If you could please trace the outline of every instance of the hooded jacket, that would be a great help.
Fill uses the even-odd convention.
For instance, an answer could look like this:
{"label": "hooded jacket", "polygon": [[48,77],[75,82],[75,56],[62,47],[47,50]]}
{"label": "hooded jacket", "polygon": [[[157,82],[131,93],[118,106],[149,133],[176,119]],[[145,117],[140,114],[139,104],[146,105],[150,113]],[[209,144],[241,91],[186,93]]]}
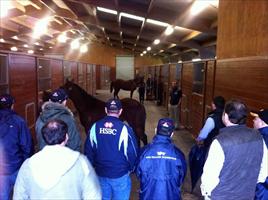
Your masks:
{"label": "hooded jacket", "polygon": [[172,142],[170,137],[160,135],[156,135],[154,138],[152,143],[144,147],[143,151],[140,156],[136,171],[137,176],[140,181],[140,199],[149,199],[154,200],[158,199],[165,200],[181,200],[181,193],[180,188],[183,182],[186,172],[187,167],[184,155]]}
{"label": "hooded jacket", "polygon": [[13,199],[84,199],[101,199],[101,191],[98,180],[94,170],[84,155],[63,146],[57,145],[47,145],[40,151],[24,162],[18,174],[14,189],[14,194]]}
{"label": "hooded jacket", "polygon": [[68,135],[69,139],[66,145],[67,147],[80,152],[81,142],[80,134],[77,128],[73,114],[67,107],[61,104],[49,101],[49,102],[44,103],[42,107],[42,111],[36,122],[36,127],[35,127],[37,138],[37,139],[39,146],[40,151],[46,144],[42,136],[41,130],[45,123],[52,119],[59,119],[65,122],[68,126]]}
{"label": "hooded jacket", "polygon": [[22,164],[24,160],[30,157],[32,152],[32,140],[30,132],[25,121],[12,110],[10,109],[1,109],[0,112],[0,175],[5,174],[3,175],[8,175],[12,174],[18,170]]}

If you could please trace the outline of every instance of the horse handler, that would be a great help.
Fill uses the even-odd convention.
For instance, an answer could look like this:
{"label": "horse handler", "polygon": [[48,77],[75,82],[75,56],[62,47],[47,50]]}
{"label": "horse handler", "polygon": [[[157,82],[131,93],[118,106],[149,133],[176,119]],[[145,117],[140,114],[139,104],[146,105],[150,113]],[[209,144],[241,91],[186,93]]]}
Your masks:
{"label": "horse handler", "polygon": [[111,99],[106,102],[105,111],[107,116],[93,124],[93,125],[87,137],[85,145],[85,154],[95,168],[97,175],[99,176],[99,180],[102,190],[103,199],[121,199],[119,200],[129,199],[131,188],[131,180],[129,175],[134,169],[134,165],[136,161],[138,148],[136,139],[132,128],[122,122],[119,118],[122,112],[122,106],[119,99]]}

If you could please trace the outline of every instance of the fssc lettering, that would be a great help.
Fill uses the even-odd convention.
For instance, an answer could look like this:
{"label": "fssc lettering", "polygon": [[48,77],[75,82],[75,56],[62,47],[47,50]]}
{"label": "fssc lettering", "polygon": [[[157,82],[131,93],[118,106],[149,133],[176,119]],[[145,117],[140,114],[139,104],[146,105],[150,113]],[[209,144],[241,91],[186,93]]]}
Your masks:
{"label": "fssc lettering", "polygon": [[100,128],[100,132],[98,133],[103,134],[107,134],[116,135],[117,130],[116,129],[104,128]]}

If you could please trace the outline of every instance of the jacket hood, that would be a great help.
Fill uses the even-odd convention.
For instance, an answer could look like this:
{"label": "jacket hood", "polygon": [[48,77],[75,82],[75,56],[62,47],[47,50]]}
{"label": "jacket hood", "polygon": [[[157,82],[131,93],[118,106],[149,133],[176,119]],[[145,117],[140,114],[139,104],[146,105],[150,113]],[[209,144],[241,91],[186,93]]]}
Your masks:
{"label": "jacket hood", "polygon": [[40,114],[40,118],[43,122],[47,122],[48,120],[54,118],[58,118],[56,117],[64,114],[73,116],[73,114],[70,109],[69,109],[65,106],[59,103],[54,103],[56,102],[47,101],[49,102],[45,102],[42,106],[42,113]]}
{"label": "jacket hood", "polygon": [[38,186],[46,190],[48,190],[54,186],[60,181],[61,177],[65,175],[68,170],[75,164],[78,159],[80,155],[80,153],[72,150],[66,147],[58,145],[54,145],[48,146],[47,144],[42,150],[31,157],[29,161],[30,170],[32,173],[34,181],[38,184]]}

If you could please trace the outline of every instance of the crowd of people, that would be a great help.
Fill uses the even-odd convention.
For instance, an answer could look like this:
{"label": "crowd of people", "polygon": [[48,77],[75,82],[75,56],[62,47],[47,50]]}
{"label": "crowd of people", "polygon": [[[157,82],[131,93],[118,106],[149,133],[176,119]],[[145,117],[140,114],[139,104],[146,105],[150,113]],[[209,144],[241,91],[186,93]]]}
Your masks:
{"label": "crowd of people", "polygon": [[[81,153],[81,138],[73,115],[66,105],[68,94],[62,89],[58,89],[52,92],[49,101],[43,104],[41,113],[36,122],[36,133],[38,145],[38,151],[34,152],[32,138],[27,124],[13,109],[15,101],[10,94],[0,95],[0,199],[7,200],[11,198],[18,199],[130,199],[131,185],[130,173],[135,173],[140,183],[139,199],[181,199],[181,188],[187,172],[187,164],[184,154],[172,141],[173,132],[180,127],[178,116],[178,111],[182,94],[177,84],[173,83],[170,93],[170,106],[171,118],[163,118],[159,120],[155,131],[155,135],[151,143],[141,148],[137,144],[137,140],[132,128],[119,118],[123,111],[120,99],[109,99],[105,105],[106,116],[93,124],[88,132],[84,147],[84,153]],[[201,164],[201,192],[205,199],[249,200],[253,199],[264,200],[268,198],[268,109],[250,113],[254,118],[254,128],[247,127],[246,122],[248,111],[247,106],[239,100],[231,100],[226,103],[224,97],[218,96],[212,100],[212,111],[208,116],[196,140],[196,147],[205,149],[202,153],[206,159]]]}

